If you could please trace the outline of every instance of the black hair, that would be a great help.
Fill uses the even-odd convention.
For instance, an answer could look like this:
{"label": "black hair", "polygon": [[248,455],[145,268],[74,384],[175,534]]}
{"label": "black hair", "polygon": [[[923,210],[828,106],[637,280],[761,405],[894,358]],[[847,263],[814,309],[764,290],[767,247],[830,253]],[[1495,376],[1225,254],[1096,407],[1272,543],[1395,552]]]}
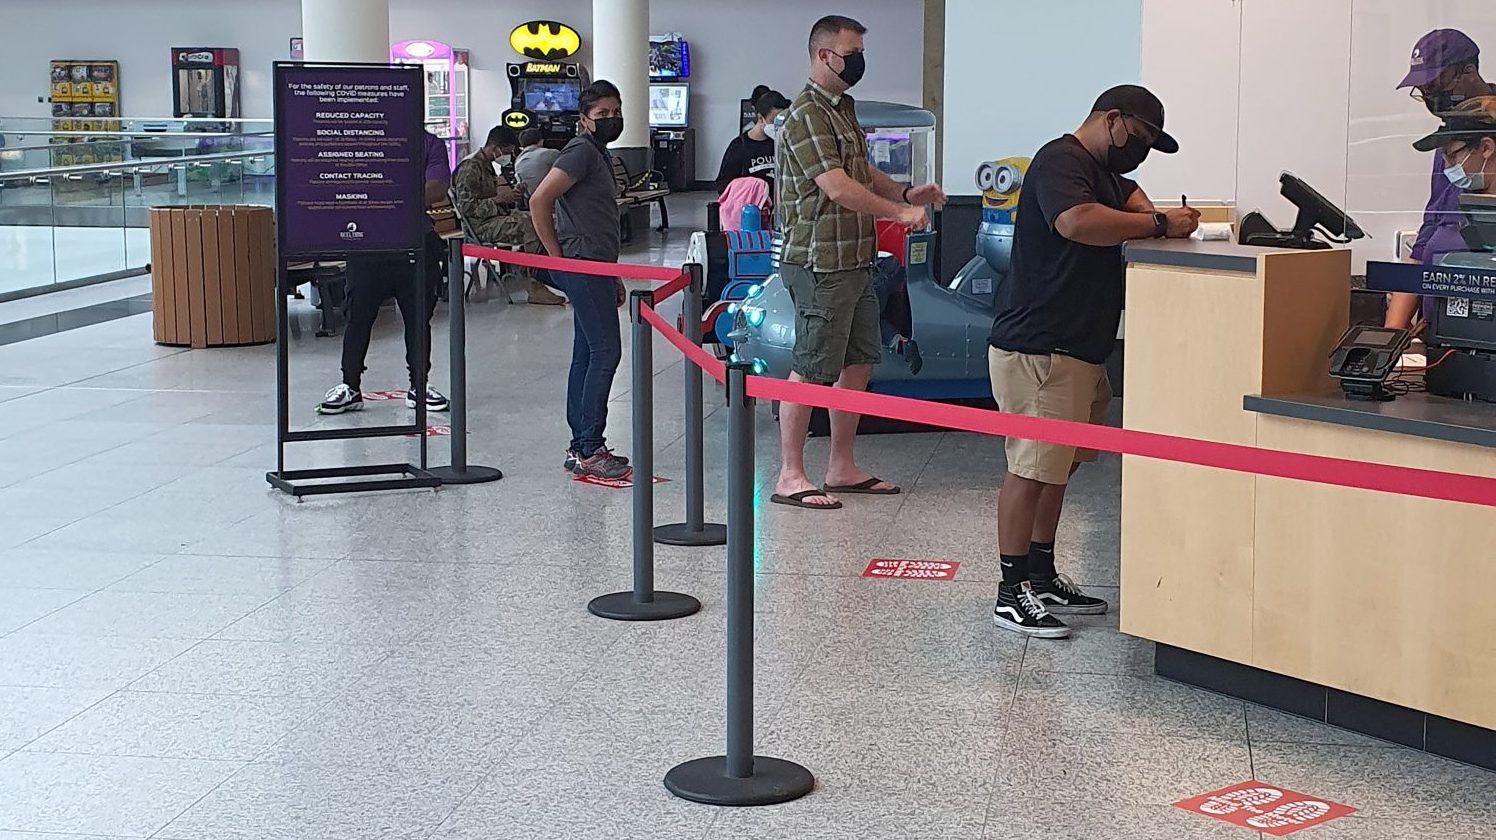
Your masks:
{"label": "black hair", "polygon": [[812,27],[808,41],[809,52],[813,55],[817,49],[817,42],[832,38],[844,31],[850,30],[860,35],[867,34],[867,27],[855,19],[840,15],[827,15],[818,20]]}
{"label": "black hair", "polygon": [[774,110],[788,108],[791,103],[778,91],[770,89],[754,98],[754,109],[757,115],[761,118],[767,117]]}
{"label": "black hair", "polygon": [[523,130],[519,135],[519,142],[521,147],[529,147],[537,144],[542,141],[542,132],[537,128],[531,127]]}
{"label": "black hair", "polygon": [[769,86],[762,84],[758,84],[753,90],[749,98],[749,100],[756,103],[759,98],[772,91]]}
{"label": "black hair", "polygon": [[578,106],[579,113],[584,117],[600,100],[612,98],[621,100],[621,93],[616,86],[605,80],[597,80],[583,90],[579,97]]}
{"label": "black hair", "polygon": [[493,127],[488,134],[485,143],[485,147],[517,148],[521,145],[517,134],[512,128],[501,124]]}

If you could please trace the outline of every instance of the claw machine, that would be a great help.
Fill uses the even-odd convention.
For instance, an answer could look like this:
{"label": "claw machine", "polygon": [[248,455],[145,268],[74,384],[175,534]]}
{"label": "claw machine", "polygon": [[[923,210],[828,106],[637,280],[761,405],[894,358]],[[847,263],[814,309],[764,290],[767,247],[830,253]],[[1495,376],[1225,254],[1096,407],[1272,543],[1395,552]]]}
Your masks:
{"label": "claw machine", "polygon": [[397,64],[415,64],[423,67],[425,82],[425,125],[427,130],[443,140],[448,149],[449,165],[454,169],[459,161],[470,153],[469,122],[469,51],[436,41],[424,40],[407,40],[391,45],[391,62]]}

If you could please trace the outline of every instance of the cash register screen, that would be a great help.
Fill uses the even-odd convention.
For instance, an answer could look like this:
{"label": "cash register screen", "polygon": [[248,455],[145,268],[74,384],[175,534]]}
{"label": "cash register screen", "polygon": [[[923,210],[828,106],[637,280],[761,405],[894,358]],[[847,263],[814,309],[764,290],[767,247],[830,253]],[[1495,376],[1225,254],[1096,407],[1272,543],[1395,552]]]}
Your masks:
{"label": "cash register screen", "polygon": [[1381,347],[1391,345],[1399,334],[1395,331],[1389,330],[1363,330],[1356,337],[1356,343],[1367,346]]}

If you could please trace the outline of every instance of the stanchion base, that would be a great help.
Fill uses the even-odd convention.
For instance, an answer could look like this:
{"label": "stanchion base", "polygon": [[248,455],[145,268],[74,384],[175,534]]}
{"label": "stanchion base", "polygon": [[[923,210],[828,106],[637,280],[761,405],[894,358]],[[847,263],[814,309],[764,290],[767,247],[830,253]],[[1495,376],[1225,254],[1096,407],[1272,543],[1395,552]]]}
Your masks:
{"label": "stanchion base", "polygon": [[677,523],[654,527],[653,536],[655,543],[677,546],[697,547],[726,545],[727,540],[726,525],[706,522],[700,530],[692,530],[687,523]]}
{"label": "stanchion base", "polygon": [[485,483],[499,480],[503,478],[503,473],[497,468],[475,465],[469,465],[460,473],[450,466],[442,466],[429,469],[430,473],[441,479],[443,485],[459,485]]}
{"label": "stanchion base", "polygon": [[777,804],[800,798],[810,793],[814,786],[814,777],[809,770],[795,763],[780,759],[758,756],[753,758],[753,773],[749,778],[739,779],[728,777],[726,756],[714,756],[685,762],[671,769],[664,778],[664,785],[669,792],[680,798],[699,803],[723,806],[759,806]]}
{"label": "stanchion base", "polygon": [[646,603],[637,602],[632,590],[596,597],[588,605],[589,612],[599,617],[619,621],[657,621],[681,618],[696,614],[701,608],[701,603],[695,598],[685,594],[661,591],[654,592],[653,600]]}

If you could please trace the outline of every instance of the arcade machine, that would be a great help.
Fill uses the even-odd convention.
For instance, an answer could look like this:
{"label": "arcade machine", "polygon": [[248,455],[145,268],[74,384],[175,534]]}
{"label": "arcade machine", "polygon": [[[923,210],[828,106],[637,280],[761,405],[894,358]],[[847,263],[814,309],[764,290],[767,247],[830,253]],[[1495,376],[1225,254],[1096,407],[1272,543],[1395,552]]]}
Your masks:
{"label": "arcade machine", "polygon": [[[210,120],[235,120],[241,116],[239,85],[239,50],[231,48],[188,47],[172,49],[174,116]],[[188,131],[232,131],[235,123],[194,122],[188,124]]]}
{"label": "arcade machine", "polygon": [[391,64],[418,65],[424,69],[425,130],[444,140],[448,150],[449,165],[453,168],[470,153],[469,80],[469,51],[435,41],[421,40],[407,40],[391,45]]}
{"label": "arcade machine", "polygon": [[514,52],[531,60],[507,64],[507,73],[511,86],[511,106],[502,117],[504,124],[518,131],[534,126],[539,128],[548,147],[560,148],[576,134],[580,93],[590,81],[586,68],[579,63],[563,61],[579,52],[581,43],[579,34],[567,25],[554,21],[539,20],[520,24],[511,31],[509,42]]}
{"label": "arcade machine", "polygon": [[687,191],[695,179],[695,130],[688,126],[689,106],[690,51],[688,42],[677,33],[650,37],[649,51],[651,145],[653,152],[654,168],[663,174],[668,185],[673,191]]}

